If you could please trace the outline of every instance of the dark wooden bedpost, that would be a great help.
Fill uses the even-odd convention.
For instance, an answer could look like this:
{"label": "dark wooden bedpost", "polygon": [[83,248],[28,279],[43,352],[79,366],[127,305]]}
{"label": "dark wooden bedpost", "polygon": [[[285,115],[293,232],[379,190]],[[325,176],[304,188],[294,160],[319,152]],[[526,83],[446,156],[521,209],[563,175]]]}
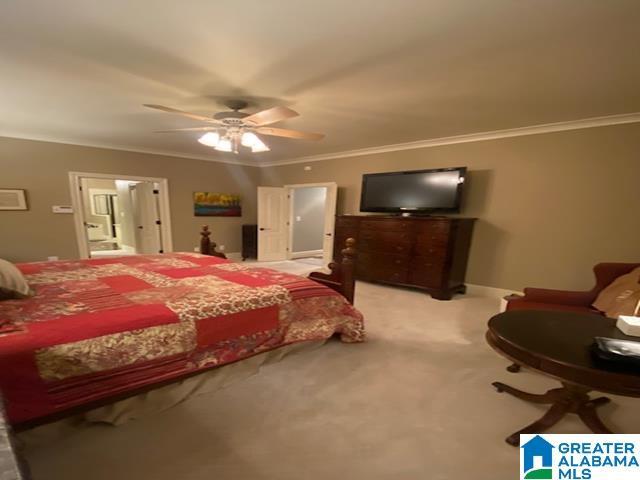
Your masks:
{"label": "dark wooden bedpost", "polygon": [[203,225],[202,230],[200,233],[202,237],[200,243],[200,253],[206,255],[216,256],[222,258],[227,258],[225,254],[221,252],[216,251],[217,244],[209,238],[211,233],[207,225]]}
{"label": "dark wooden bedpost", "polygon": [[356,251],[355,247],[356,241],[352,238],[348,238],[345,243],[345,248],[341,251],[342,257],[340,263],[332,262],[328,266],[332,273],[327,274],[320,272],[312,272],[308,277],[313,280],[329,287],[341,294],[352,304],[354,303],[355,287],[355,261]]}
{"label": "dark wooden bedpost", "polygon": [[200,246],[200,253],[203,254],[208,255],[210,251],[211,241],[209,237],[211,233],[207,225],[204,225],[200,233],[201,237]]}
{"label": "dark wooden bedpost", "polygon": [[345,243],[345,248],[341,251],[342,257],[341,263],[343,290],[343,294],[352,305],[354,301],[355,289],[355,257],[356,253],[355,246],[355,239],[351,238],[348,238]]}

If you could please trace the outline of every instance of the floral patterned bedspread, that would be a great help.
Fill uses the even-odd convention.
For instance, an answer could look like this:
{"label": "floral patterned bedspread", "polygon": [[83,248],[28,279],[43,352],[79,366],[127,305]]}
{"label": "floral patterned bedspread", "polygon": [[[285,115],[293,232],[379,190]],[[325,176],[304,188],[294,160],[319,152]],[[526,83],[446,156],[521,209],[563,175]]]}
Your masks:
{"label": "floral patterned bedspread", "polygon": [[365,337],[362,316],[341,296],[330,289],[303,277],[231,262],[220,258],[189,253],[175,253],[85,260],[30,263],[18,265],[37,295],[29,299],[0,302],[0,384],[11,423],[24,422],[75,406],[234,361],[290,343],[327,338],[337,332],[345,342],[360,342]]}

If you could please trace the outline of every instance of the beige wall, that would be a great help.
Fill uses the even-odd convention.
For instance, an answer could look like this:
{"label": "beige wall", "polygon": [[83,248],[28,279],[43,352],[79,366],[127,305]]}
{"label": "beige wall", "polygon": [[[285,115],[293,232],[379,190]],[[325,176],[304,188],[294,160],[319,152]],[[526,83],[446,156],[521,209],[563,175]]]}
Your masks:
{"label": "beige wall", "polygon": [[[466,188],[463,215],[478,218],[473,241],[467,279],[469,283],[517,290],[527,286],[537,285],[555,288],[586,288],[592,285],[591,266],[599,261],[640,261],[640,187],[640,123],[378,154],[310,163],[311,171],[303,171],[305,163],[262,169],[171,157],[14,139],[0,138],[0,188],[25,188],[30,208],[28,212],[0,212],[0,256],[15,261],[41,260],[52,254],[65,258],[76,258],[77,252],[72,216],[51,213],[51,205],[70,205],[68,171],[77,171],[163,177],[168,178],[175,250],[192,250],[198,243],[200,226],[204,223],[211,225],[215,239],[231,252],[240,250],[240,224],[256,222],[255,185],[278,185],[336,181],[339,187],[338,209],[339,213],[358,213],[361,173],[466,165],[470,169]],[[243,194],[243,218],[198,218],[193,216],[192,191],[220,191]]]}
{"label": "beige wall", "polygon": [[[70,205],[69,171],[162,177],[168,178],[174,250],[191,251],[199,242],[200,225],[208,224],[214,233],[213,237],[220,244],[224,244],[228,253],[241,251],[241,223],[256,223],[256,183],[259,169],[218,163],[165,156],[15,139],[0,137],[0,188],[21,188],[27,191],[29,211],[0,211],[0,257],[13,261],[37,261],[53,255],[63,258],[76,258],[78,254],[72,215],[51,213],[51,205]],[[217,191],[243,195],[243,218],[194,217],[192,195],[193,191]]]}
{"label": "beige wall", "polygon": [[631,124],[402,151],[310,163],[311,171],[305,172],[303,163],[261,170],[261,185],[276,185],[336,181],[339,187],[338,209],[340,213],[358,213],[361,173],[455,166],[468,166],[470,170],[462,215],[478,218],[473,239],[467,278],[468,283],[519,290],[525,286],[544,286],[559,288],[586,288],[592,285],[591,265],[603,261],[640,261],[640,124]]}

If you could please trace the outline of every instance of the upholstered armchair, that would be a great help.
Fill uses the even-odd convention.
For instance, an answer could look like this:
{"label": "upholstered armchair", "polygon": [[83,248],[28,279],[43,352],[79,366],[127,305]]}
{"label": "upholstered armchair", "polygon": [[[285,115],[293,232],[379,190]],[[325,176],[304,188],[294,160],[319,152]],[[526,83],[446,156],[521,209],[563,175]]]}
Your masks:
{"label": "upholstered armchair", "polygon": [[506,310],[552,310],[571,311],[587,313],[600,313],[591,306],[601,291],[620,276],[630,272],[640,266],[638,263],[599,263],[593,269],[596,279],[596,284],[590,291],[567,291],[536,288],[524,288],[524,295],[513,295],[506,297],[507,303]]}
{"label": "upholstered armchair", "polygon": [[[597,284],[589,291],[567,291],[536,288],[524,288],[524,295],[513,295],[506,297],[507,303],[506,310],[549,310],[568,311],[584,313],[604,314],[591,306],[596,299],[600,292],[620,276],[628,273],[640,266],[638,263],[599,263],[593,269]],[[521,368],[516,363],[506,368],[511,372],[518,372]]]}

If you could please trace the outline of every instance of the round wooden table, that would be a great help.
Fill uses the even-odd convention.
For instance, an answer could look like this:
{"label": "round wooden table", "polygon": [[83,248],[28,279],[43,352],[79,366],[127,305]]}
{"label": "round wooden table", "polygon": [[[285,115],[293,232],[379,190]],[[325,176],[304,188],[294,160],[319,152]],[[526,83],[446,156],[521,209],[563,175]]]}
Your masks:
{"label": "round wooden table", "polygon": [[589,393],[594,390],[622,396],[640,397],[640,370],[605,362],[594,357],[590,349],[596,336],[636,341],[640,338],[627,336],[615,327],[615,320],[598,315],[545,311],[526,311],[522,310],[502,313],[491,318],[488,324],[487,341],[499,354],[518,364],[560,381],[561,387],[550,390],[543,394],[533,394],[522,391],[500,382],[492,383],[499,392],[506,392],[518,398],[535,403],[552,405],[543,417],[509,436],[505,441],[514,446],[519,445],[519,434],[539,433],[553,426],[568,413],[575,413],[593,433],[611,433],[597,415],[596,409],[610,401],[607,397],[590,398]]}

